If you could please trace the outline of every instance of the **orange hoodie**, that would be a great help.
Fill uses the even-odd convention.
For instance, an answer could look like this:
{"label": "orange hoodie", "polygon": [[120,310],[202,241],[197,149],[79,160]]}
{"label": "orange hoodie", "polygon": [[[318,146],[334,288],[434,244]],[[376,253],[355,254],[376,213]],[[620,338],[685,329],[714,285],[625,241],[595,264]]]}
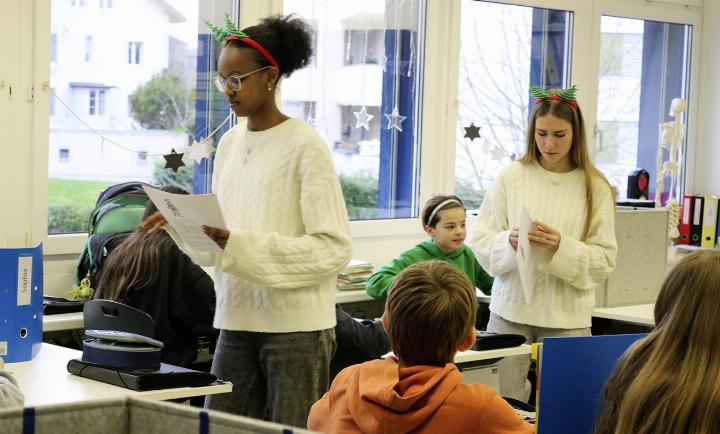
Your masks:
{"label": "orange hoodie", "polygon": [[308,429],[328,433],[430,433],[529,434],[535,432],[534,426],[524,422],[502,398],[490,387],[478,384],[462,384],[462,375],[454,364],[447,364],[443,367],[429,366],[416,366],[400,368],[395,357],[382,360],[375,360],[346,368],[337,375],[329,391],[312,406],[307,424]]}

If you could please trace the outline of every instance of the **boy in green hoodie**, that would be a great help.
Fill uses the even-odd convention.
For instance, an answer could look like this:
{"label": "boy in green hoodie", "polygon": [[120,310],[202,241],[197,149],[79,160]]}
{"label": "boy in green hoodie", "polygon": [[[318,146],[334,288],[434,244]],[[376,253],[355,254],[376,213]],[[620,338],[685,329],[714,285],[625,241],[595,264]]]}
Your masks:
{"label": "boy in green hoodie", "polygon": [[[464,273],[472,283],[486,294],[490,294],[494,279],[480,265],[471,249],[464,243],[466,236],[466,217],[464,205],[458,197],[453,195],[439,195],[428,200],[422,212],[422,220],[423,228],[431,238],[406,251],[387,265],[383,266],[370,277],[366,284],[366,292],[374,298],[385,298],[389,288],[399,273],[409,266],[417,262],[435,259],[450,263]],[[480,328],[480,314],[476,326]]]}

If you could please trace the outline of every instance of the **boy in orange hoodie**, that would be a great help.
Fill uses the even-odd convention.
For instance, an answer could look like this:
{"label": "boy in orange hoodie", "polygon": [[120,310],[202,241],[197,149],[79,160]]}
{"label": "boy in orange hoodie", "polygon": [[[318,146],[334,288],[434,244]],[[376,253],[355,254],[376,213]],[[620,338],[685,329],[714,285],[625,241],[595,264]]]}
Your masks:
{"label": "boy in orange hoodie", "polygon": [[400,273],[390,288],[383,319],[395,356],[351,366],[340,372],[325,395],[311,407],[307,429],[330,433],[430,433],[447,432],[489,434],[534,433],[534,427],[517,416],[511,407],[488,386],[477,384],[462,384],[463,376],[452,362],[456,351],[465,351],[471,347],[475,339],[474,327],[477,302],[473,285],[461,271],[444,261],[427,261],[414,264]]}

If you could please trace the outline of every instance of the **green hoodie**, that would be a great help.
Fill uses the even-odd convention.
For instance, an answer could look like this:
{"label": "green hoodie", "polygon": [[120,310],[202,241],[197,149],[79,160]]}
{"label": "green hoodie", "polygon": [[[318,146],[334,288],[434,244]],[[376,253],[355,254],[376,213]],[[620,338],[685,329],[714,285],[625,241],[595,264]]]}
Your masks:
{"label": "green hoodie", "polygon": [[434,243],[431,238],[420,243],[415,247],[403,253],[389,264],[381,267],[369,278],[366,284],[366,292],[374,298],[386,298],[388,290],[398,273],[414,263],[433,259],[446,261],[464,272],[471,282],[485,293],[489,294],[494,280],[480,265],[471,249],[466,245],[446,255]]}

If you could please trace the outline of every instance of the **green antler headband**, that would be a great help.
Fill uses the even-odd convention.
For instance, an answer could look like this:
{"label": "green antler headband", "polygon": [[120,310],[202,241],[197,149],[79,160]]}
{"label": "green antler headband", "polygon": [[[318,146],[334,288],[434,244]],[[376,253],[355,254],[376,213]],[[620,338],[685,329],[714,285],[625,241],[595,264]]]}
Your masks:
{"label": "green antler headband", "polygon": [[537,104],[545,100],[557,100],[564,101],[571,105],[575,108],[578,109],[576,98],[577,85],[573,85],[569,88],[559,90],[551,94],[537,86],[531,83],[530,86],[530,95],[536,99],[536,104]]}
{"label": "green antler headband", "polygon": [[268,60],[271,65],[279,69],[279,64],[269,52],[259,43],[251,38],[236,26],[231,17],[226,13],[224,17],[225,24],[225,28],[221,28],[208,21],[206,23],[212,32],[214,37],[219,44],[226,44],[231,40],[237,40],[247,44],[254,48],[264,57]]}

